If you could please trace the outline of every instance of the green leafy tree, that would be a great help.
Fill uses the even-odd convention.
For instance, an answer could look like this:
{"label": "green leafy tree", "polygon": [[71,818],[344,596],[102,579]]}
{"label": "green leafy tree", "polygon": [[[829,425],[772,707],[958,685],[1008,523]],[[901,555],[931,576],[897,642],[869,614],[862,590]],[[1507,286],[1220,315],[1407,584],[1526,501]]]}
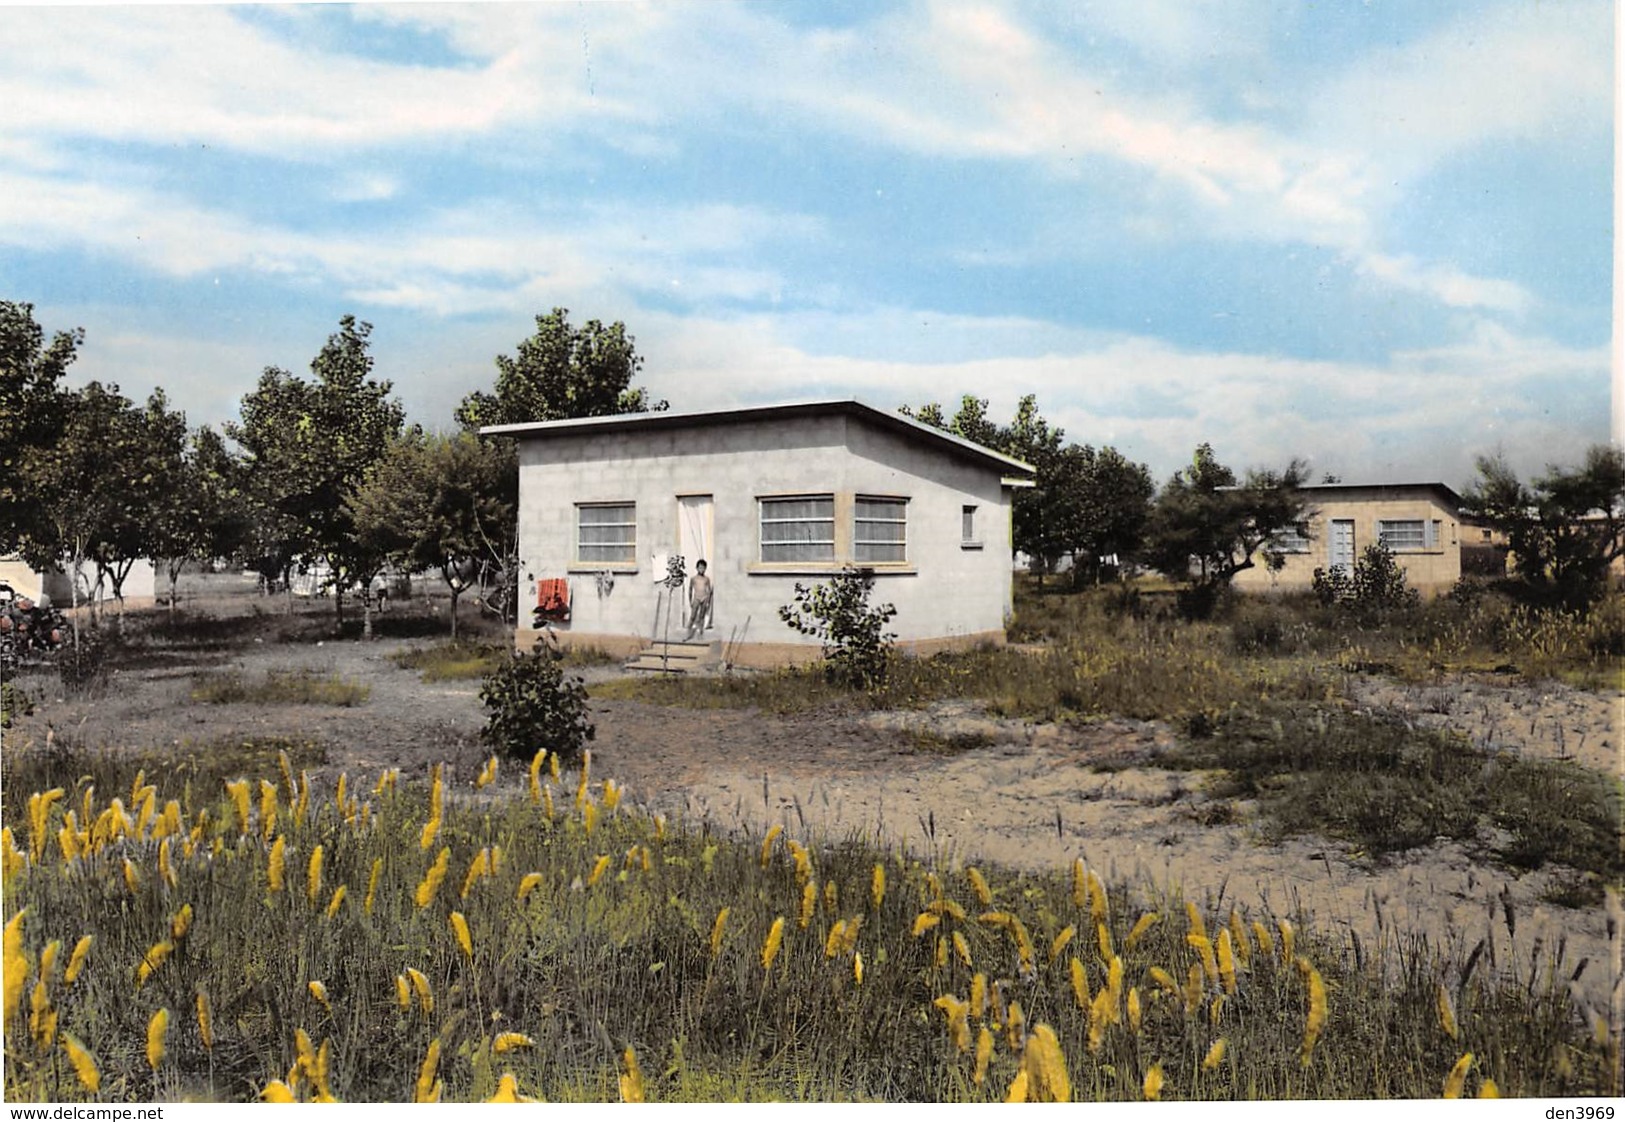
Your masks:
{"label": "green leafy tree", "polygon": [[378,554],[356,538],[348,501],[400,431],[405,416],[401,404],[390,397],[391,382],[372,379],[373,359],[369,352],[371,325],[347,315],[310,365],[315,379],[306,381],[274,367],[266,369],[256,389],[242,400],[240,424],[228,426],[227,432],[246,452],[250,490],[260,511],[262,566],[277,565],[285,580],[295,560],[326,562],[333,579],[337,617],[342,625],[344,589],[359,581],[363,588],[383,563]]}
{"label": "green leafy tree", "polygon": [[563,674],[561,651],[539,639],[533,652],[515,651],[484,678],[479,697],[489,711],[482,738],[509,759],[529,762],[543,748],[567,762],[578,760],[595,733],[583,678]]}
{"label": "green leafy tree", "polygon": [[178,578],[185,564],[235,556],[245,547],[251,529],[242,466],[227,448],[220,433],[204,425],[190,434],[179,462],[171,464],[175,482],[158,497],[153,524],[153,556],[162,560],[169,583],[169,609],[172,617],[176,609]]}
{"label": "green leafy tree", "polygon": [[1589,449],[1581,466],[1569,468],[1548,467],[1547,473],[1526,486],[1501,456],[1478,459],[1479,478],[1463,497],[1465,509],[1505,532],[1521,578],[1541,600],[1578,608],[1594,601],[1606,590],[1609,567],[1625,554],[1625,451],[1599,444]]}
{"label": "green leafy tree", "polygon": [[550,314],[536,316],[536,332],[520,343],[515,356],[500,355],[495,359],[498,371],[493,393],[476,392],[466,396],[456,412],[456,421],[465,428],[664,410],[666,402],[652,400],[645,389],[631,384],[643,364],[630,334],[619,320],[607,327],[594,318],[578,329],[569,324],[567,309],[555,308]]}
{"label": "green leafy tree", "polygon": [[83,329],[56,333],[47,344],[43,328],[34,320],[32,304],[0,300],[0,554],[22,550],[25,539],[41,540],[50,536],[48,513],[31,487],[27,459],[55,443],[65,420],[69,393],[59,384],[84,341]]}
{"label": "green leafy tree", "polygon": [[469,432],[438,436],[413,430],[393,443],[349,502],[357,536],[391,563],[413,571],[438,570],[452,594],[451,635],[455,640],[458,630],[458,601],[464,592],[496,573],[513,571],[516,548],[517,473],[511,462],[512,450],[504,443],[483,441]]}
{"label": "green leafy tree", "polygon": [[825,670],[830,679],[857,689],[872,689],[884,683],[889,666],[894,635],[884,630],[898,610],[891,603],[875,606],[868,602],[875,582],[872,571],[847,567],[828,582],[807,587],[797,582],[794,588],[794,603],[779,607],[780,619],[795,631],[816,637],[821,641]]}
{"label": "green leafy tree", "polygon": [[1180,601],[1188,614],[1200,618],[1210,614],[1219,597],[1237,573],[1255,566],[1255,558],[1273,535],[1306,519],[1306,503],[1299,490],[1305,479],[1306,467],[1295,460],[1283,471],[1250,471],[1240,483],[1234,471],[1217,461],[1211,446],[1205,443],[1197,448],[1190,466],[1174,474],[1157,498],[1147,526],[1147,559],[1154,568],[1187,585]]}

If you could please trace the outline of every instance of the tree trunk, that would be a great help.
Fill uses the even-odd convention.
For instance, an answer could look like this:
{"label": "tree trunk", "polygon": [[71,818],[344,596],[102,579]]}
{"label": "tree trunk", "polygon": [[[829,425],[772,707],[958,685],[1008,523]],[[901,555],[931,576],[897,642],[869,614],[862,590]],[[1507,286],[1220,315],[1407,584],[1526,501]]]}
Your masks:
{"label": "tree trunk", "polygon": [[179,570],[171,565],[168,571],[170,587],[169,608],[170,619],[173,624],[175,618],[178,593],[178,580]]}
{"label": "tree trunk", "polygon": [[369,587],[363,594],[363,638],[370,641],[373,637],[373,598]]}
{"label": "tree trunk", "polygon": [[463,590],[455,585],[451,585],[451,638],[454,643],[458,637],[458,601]]}

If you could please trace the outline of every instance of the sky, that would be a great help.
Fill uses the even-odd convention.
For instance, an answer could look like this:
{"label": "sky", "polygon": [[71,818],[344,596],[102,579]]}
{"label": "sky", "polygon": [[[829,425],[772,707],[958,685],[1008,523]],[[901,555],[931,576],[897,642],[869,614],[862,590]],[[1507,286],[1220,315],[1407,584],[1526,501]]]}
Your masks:
{"label": "sky", "polygon": [[1466,486],[1478,455],[1500,452],[1525,473],[1578,460],[1587,444],[1608,439],[1613,211],[1613,12],[1607,0],[1141,0],[672,3],[12,7],[0,16],[0,298],[28,302],[46,330],[85,329],[74,379],[112,381],[137,400],[161,385],[194,425],[230,420],[267,365],[302,373],[345,313],[372,323],[376,363],[417,423],[449,429],[455,407],[556,306],[577,322],[624,320],[644,361],[639,381],[680,411],[840,396],[888,408],[979,395],[1005,420],[1025,393],[1075,442],[1114,446],[1164,480],[1205,440],[1232,467],[1279,467],[1295,456],[1348,482],[1423,480]]}

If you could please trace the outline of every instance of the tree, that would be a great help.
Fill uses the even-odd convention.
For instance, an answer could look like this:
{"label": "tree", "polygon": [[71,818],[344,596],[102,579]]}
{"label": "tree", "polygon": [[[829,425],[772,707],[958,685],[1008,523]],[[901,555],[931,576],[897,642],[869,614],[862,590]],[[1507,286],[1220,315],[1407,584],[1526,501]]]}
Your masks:
{"label": "tree", "polygon": [[1218,462],[1209,443],[1198,446],[1190,466],[1174,474],[1158,497],[1149,521],[1147,557],[1154,568],[1188,585],[1180,601],[1188,613],[1199,618],[1210,614],[1221,592],[1228,587],[1235,574],[1255,566],[1254,557],[1273,535],[1306,519],[1306,503],[1299,490],[1305,481],[1306,466],[1296,459],[1283,471],[1250,471],[1240,484],[1234,471]]}
{"label": "tree", "polygon": [[488,579],[493,573],[512,571],[516,549],[517,472],[511,469],[511,448],[466,433],[435,435],[413,430],[391,444],[349,503],[357,537],[390,562],[411,570],[437,569],[452,593],[451,635],[458,636],[458,600],[467,589]]}
{"label": "tree", "polygon": [[176,609],[178,577],[188,561],[204,562],[237,554],[247,542],[250,529],[242,466],[231,454],[219,432],[204,425],[190,434],[180,461],[174,465],[174,483],[158,498],[153,521],[153,558],[163,560],[170,587],[169,608],[172,618]]}
{"label": "tree", "polygon": [[664,410],[668,403],[652,401],[644,388],[631,385],[643,363],[622,321],[606,327],[594,318],[578,329],[570,325],[566,308],[555,308],[550,314],[536,316],[536,333],[519,344],[516,356],[499,355],[495,360],[498,370],[494,393],[476,392],[466,396],[456,412],[456,421],[465,428]]}
{"label": "tree", "polygon": [[1581,467],[1564,469],[1548,465],[1547,473],[1526,487],[1502,457],[1482,457],[1476,462],[1480,478],[1463,497],[1463,508],[1505,532],[1521,578],[1540,598],[1566,606],[1580,607],[1592,602],[1606,590],[1609,567],[1625,553],[1625,451],[1600,444],[1589,449]]}
{"label": "tree", "polygon": [[1012,502],[1012,537],[1015,550],[1027,554],[1040,578],[1069,556],[1074,562],[1075,580],[1097,575],[1100,556],[1115,554],[1124,562],[1138,550],[1154,489],[1147,467],[1131,463],[1113,448],[1062,443],[1065,430],[1051,426],[1039,412],[1034,394],[1022,397],[1010,426],[999,426],[988,418],[988,401],[966,394],[955,417],[946,421],[940,405],[932,403],[901,413],[1032,465],[1035,470],[1034,487],[1016,492]]}
{"label": "tree", "polygon": [[107,506],[102,524],[96,529],[91,551],[98,573],[97,585],[109,584],[118,605],[119,625],[123,628],[124,584],[135,563],[144,557],[156,560],[161,549],[161,512],[182,486],[187,423],[183,412],[170,409],[162,388],[151,393],[144,411],[127,403],[111,418],[117,432],[113,437],[121,451],[101,485],[115,501]]}
{"label": "tree", "polygon": [[67,392],[59,384],[85,337],[82,329],[56,333],[47,345],[43,328],[34,320],[32,304],[0,300],[0,554],[21,550],[25,537],[38,539],[51,534],[39,495],[30,490],[24,460],[31,454],[54,444],[65,419]]}
{"label": "tree", "polygon": [[296,559],[326,562],[334,585],[336,614],[342,625],[344,589],[360,580],[364,589],[381,564],[379,557],[356,540],[348,501],[401,428],[405,414],[399,402],[390,398],[391,382],[372,380],[373,360],[368,350],[371,325],[346,315],[311,364],[314,380],[309,382],[276,368],[266,368],[258,387],[242,400],[240,424],[228,426],[227,433],[245,449],[251,488],[265,517],[260,548],[280,566],[284,579]]}

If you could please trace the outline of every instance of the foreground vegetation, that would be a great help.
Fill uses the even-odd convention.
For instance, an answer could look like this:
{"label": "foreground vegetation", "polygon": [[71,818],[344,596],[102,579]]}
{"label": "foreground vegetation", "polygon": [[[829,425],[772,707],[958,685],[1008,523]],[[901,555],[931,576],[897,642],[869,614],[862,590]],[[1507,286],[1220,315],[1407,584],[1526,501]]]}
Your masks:
{"label": "foreground vegetation", "polygon": [[438,768],[426,791],[390,773],[321,790],[292,759],[248,746],[229,765],[264,764],[265,773],[212,771],[208,759],[130,775],[140,761],[37,751],[5,760],[5,943],[5,1092],[8,1100],[237,1099],[465,1100],[518,1095],[559,1099],[1088,1099],[1592,1094],[1613,1091],[1618,1064],[1597,1011],[1576,1008],[1565,985],[1586,963],[1508,961],[1498,930],[1443,946],[1388,929],[1380,946],[1359,946],[1289,917],[1241,911],[1212,886],[1186,886],[1184,898],[1154,898],[1077,866],[1038,876],[935,866],[849,840],[803,844],[784,835],[726,837],[641,813],[614,783],[537,759],[515,778],[489,764],[470,788]]}

